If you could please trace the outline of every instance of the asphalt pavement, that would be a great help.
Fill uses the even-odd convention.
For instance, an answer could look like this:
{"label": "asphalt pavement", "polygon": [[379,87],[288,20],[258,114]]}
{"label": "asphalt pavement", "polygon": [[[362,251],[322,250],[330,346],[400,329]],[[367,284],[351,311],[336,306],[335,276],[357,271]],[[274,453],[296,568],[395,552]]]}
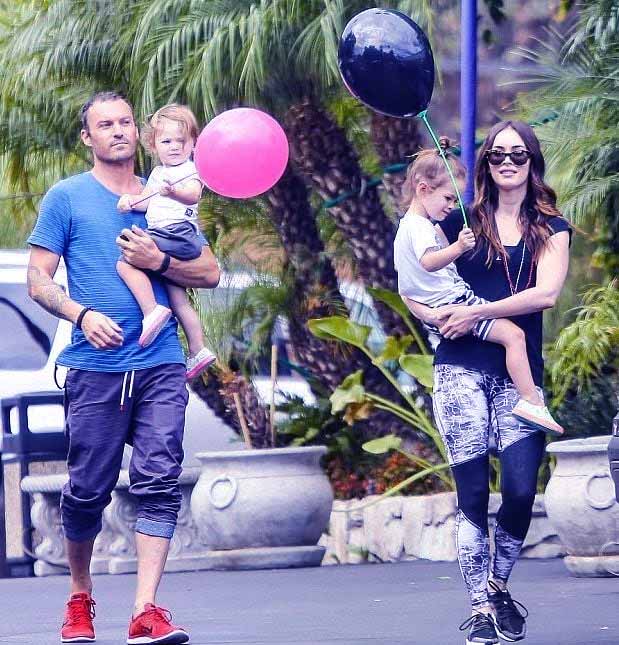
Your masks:
{"label": "asphalt pavement", "polygon": [[[470,612],[457,564],[419,561],[393,564],[373,564],[285,570],[176,573],[165,574],[158,602],[172,611],[176,623],[188,629],[194,645],[242,644],[247,645],[464,645],[464,636],[457,628]],[[560,560],[521,560],[516,567],[511,585],[512,596],[525,604],[530,611],[528,645],[619,645],[619,578],[581,579],[569,577]],[[66,575],[53,577],[0,580],[0,643],[39,645],[57,644],[68,582]],[[135,575],[95,576],[96,626],[98,645],[124,644],[135,582]]]}

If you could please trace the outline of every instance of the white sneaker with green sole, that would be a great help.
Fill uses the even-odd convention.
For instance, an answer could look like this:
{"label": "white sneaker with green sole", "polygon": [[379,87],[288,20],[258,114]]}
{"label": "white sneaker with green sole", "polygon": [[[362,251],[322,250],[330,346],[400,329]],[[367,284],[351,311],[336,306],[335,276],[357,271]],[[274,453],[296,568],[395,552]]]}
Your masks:
{"label": "white sneaker with green sole", "polygon": [[545,405],[535,405],[521,398],[511,412],[517,419],[555,436],[562,436],[564,432],[564,428],[556,422],[548,409]]}

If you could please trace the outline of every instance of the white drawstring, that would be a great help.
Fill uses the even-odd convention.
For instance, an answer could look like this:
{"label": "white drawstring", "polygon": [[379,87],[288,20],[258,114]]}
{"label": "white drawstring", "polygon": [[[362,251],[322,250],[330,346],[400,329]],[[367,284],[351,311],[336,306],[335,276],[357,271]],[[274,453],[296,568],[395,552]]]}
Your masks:
{"label": "white drawstring", "polygon": [[120,408],[122,411],[124,403],[125,391],[128,373],[126,372],[125,371],[124,375],[122,387],[121,392]]}
{"label": "white drawstring", "polygon": [[[120,408],[122,411],[124,404],[125,396],[128,374],[130,373],[126,372],[124,374],[122,387],[121,391],[121,395]],[[131,378],[129,382],[129,386],[127,400],[131,399],[134,381],[135,372],[132,369],[131,374]]]}

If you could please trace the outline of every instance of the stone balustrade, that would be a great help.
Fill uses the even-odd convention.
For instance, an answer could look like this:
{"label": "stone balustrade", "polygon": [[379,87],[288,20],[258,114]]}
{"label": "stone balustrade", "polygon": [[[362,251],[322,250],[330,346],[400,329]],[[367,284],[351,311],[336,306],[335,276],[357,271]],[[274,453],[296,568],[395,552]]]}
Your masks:
{"label": "stone balustrade", "polygon": [[[426,559],[436,561],[452,561],[457,559],[455,538],[456,493],[442,493],[433,495],[404,497],[394,496],[372,505],[373,496],[363,500],[335,501],[328,531],[319,543],[327,549],[323,564],[353,564],[366,561],[373,562],[392,562],[404,560]],[[534,505],[532,523],[523,548],[522,557],[537,558],[563,557],[565,551],[556,532],[547,518],[542,495],[537,495]],[[489,507],[490,529],[492,533],[500,503],[500,494],[491,494]]]}
{"label": "stone balustrade", "polygon": [[[456,560],[454,531],[455,526],[456,498],[454,492],[414,497],[392,497],[368,506],[372,499],[335,502],[328,530],[318,543],[327,549],[323,564],[351,564],[363,562],[390,562],[422,558],[432,560]],[[66,573],[66,556],[59,514],[60,492],[67,475],[40,475],[23,478],[22,489],[33,496],[32,521],[35,532],[35,574],[39,576]],[[128,573],[136,571],[136,551],[134,535],[135,505],[129,491],[128,471],[122,471],[103,518],[103,529],[95,541],[92,564],[93,573]],[[166,568],[168,572],[217,568],[200,537],[190,512],[190,495],[201,471],[196,468],[183,471],[181,478],[182,504]],[[561,557],[565,552],[546,515],[542,496],[537,496],[532,523],[523,552],[524,557]],[[499,495],[492,495],[490,503],[491,521],[495,517],[500,501]]]}

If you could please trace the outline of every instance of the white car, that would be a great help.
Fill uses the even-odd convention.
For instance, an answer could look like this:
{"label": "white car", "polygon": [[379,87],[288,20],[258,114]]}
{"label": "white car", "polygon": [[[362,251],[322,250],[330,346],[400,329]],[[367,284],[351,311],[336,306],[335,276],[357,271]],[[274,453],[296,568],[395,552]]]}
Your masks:
{"label": "white car", "polygon": [[[26,277],[29,252],[24,250],[0,250],[0,324],[2,328],[0,335],[0,399],[34,391],[58,391],[54,379],[55,361],[59,353],[70,341],[72,325],[68,321],[60,320],[52,316],[31,300],[27,292]],[[242,447],[236,434],[216,416],[191,390],[186,414],[185,437],[185,466],[197,466],[196,452],[208,450],[225,450]],[[29,409],[28,425],[32,432],[63,428],[64,423],[62,406],[34,406]],[[276,382],[276,401],[283,392],[299,395],[308,403],[314,400],[307,382],[298,376],[283,373]],[[233,280],[222,280],[216,290],[240,290],[252,283],[251,275],[235,274]],[[257,374],[253,380],[264,402],[268,404],[271,394],[270,377],[266,374]],[[66,270],[61,262],[54,280],[66,287]],[[11,425],[13,432],[17,425],[17,410],[12,410]],[[62,387],[64,377],[64,369],[58,368],[58,381]],[[228,299],[230,293],[226,293],[224,299]]]}

